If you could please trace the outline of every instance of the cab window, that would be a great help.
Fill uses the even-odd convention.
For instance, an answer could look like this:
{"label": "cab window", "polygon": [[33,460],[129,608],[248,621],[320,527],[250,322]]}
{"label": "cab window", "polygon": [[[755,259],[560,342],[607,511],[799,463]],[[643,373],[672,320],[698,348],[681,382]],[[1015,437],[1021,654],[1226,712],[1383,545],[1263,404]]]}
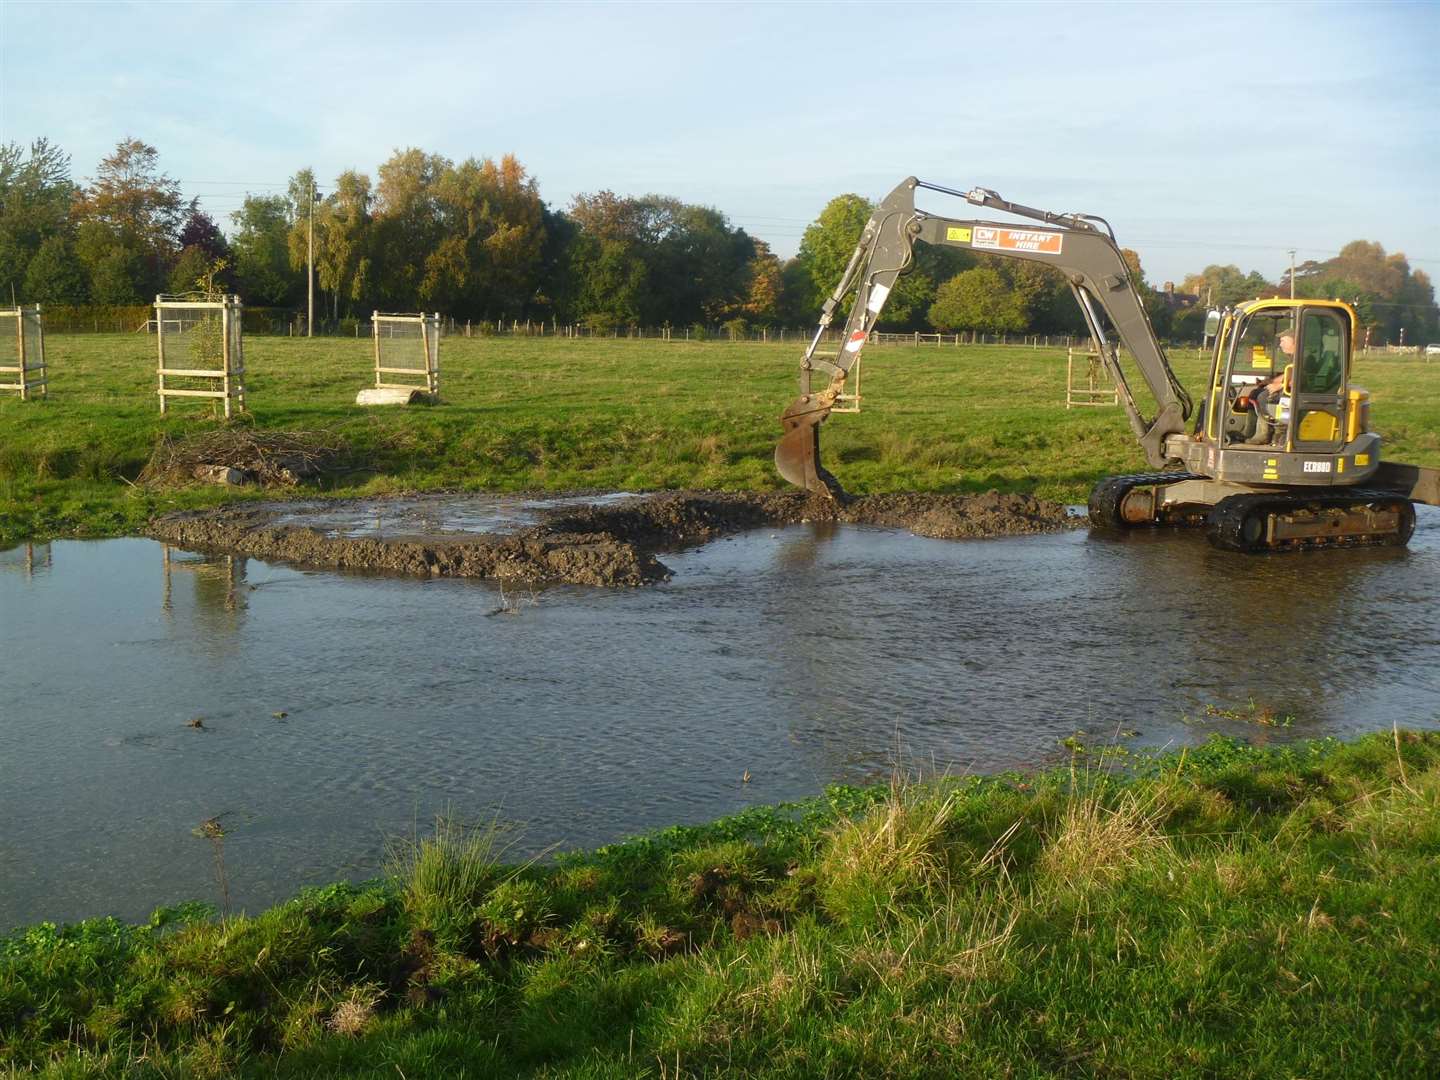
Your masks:
{"label": "cab window", "polygon": [[1235,382],[1265,381],[1283,370],[1291,358],[1281,353],[1279,345],[1280,336],[1288,332],[1293,334],[1293,326],[1289,312],[1274,314],[1258,313],[1245,320],[1235,355],[1232,377]]}
{"label": "cab window", "polygon": [[1344,377],[1344,326],[1334,313],[1312,311],[1305,314],[1300,347],[1300,392],[1310,394],[1336,394],[1340,392]]}

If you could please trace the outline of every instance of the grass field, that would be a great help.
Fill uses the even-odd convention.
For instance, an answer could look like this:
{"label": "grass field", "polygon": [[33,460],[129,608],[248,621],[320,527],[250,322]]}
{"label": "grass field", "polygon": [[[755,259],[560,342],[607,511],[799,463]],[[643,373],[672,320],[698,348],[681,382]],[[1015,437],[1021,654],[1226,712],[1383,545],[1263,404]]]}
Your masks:
{"label": "grass field", "polygon": [[[1440,1070],[1440,736],[1398,734],[1264,751],[1222,741],[1144,766],[1127,782],[1085,755],[1060,773],[834,791],[803,807],[759,808],[709,826],[677,829],[545,865],[508,866],[495,833],[446,825],[397,849],[391,878],[365,885],[334,884],[252,917],[218,919],[198,910],[158,912],[151,926],[39,924],[0,939],[0,1073],[65,1077],[850,1076],[1430,1077]],[[794,392],[795,346],[607,341],[446,340],[439,407],[361,411],[352,396],[370,378],[367,342],[254,338],[248,344],[250,424],[339,435],[349,446],[347,470],[327,489],[342,495],[405,489],[779,487],[770,462],[779,412]],[[827,462],[854,492],[1016,490],[1080,502],[1097,476],[1143,465],[1119,409],[1064,410],[1064,352],[994,347],[884,347],[866,359],[866,412],[826,421]],[[53,397],[39,402],[0,401],[0,544],[33,535],[109,535],[134,530],[156,511],[235,497],[225,489],[147,490],[133,484],[159,438],[209,429],[198,407],[161,419],[153,396],[153,338],[59,335],[48,341]],[[1359,366],[1395,459],[1440,466],[1440,364],[1377,358]],[[1192,390],[1202,377],[1194,353],[1174,357]]]}
{"label": "grass field", "polygon": [[1440,1063],[1440,735],[1391,734],[1265,751],[1222,740],[1142,766],[1130,781],[1081,756],[1070,771],[863,790],[837,789],[802,807],[754,809],[708,826],[676,829],[545,866],[506,866],[494,832],[449,826],[397,849],[393,879],[315,890],[257,916],[214,920],[196,912],[159,912],[148,927],[103,920],[62,928],[42,924],[0,939],[0,1070],[60,1077],[651,1077],[1434,1077]]}
{"label": "grass field", "polygon": [[[771,464],[778,414],[795,393],[798,345],[546,339],[445,339],[441,354],[443,404],[430,408],[364,410],[353,404],[354,394],[371,379],[368,340],[252,337],[246,341],[249,421],[262,428],[322,432],[340,435],[350,448],[348,468],[328,489],[345,495],[405,489],[652,489],[668,487],[774,488],[782,485]],[[823,431],[827,463],[851,491],[1021,491],[1079,503],[1099,476],[1144,466],[1119,409],[1064,409],[1064,351],[1012,347],[873,347],[864,361],[865,411],[828,420]],[[162,434],[182,435],[212,426],[203,405],[184,405],[160,418],[154,388],[154,338],[143,335],[54,335],[47,339],[51,397],[34,402],[0,399],[0,544],[40,536],[105,536],[134,531],[158,510],[211,504],[234,495],[216,488],[158,492],[132,486]],[[1374,394],[1374,420],[1395,459],[1440,466],[1440,363],[1388,358],[1359,361],[1359,381]],[[1193,393],[1205,376],[1194,350],[1177,350],[1172,359]]]}

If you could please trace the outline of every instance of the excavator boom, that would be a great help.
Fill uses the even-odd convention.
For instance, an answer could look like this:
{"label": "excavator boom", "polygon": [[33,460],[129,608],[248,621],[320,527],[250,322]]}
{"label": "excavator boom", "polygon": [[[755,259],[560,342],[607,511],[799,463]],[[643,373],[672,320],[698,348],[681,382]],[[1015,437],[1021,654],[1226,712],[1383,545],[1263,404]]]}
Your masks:
{"label": "excavator boom", "polygon": [[[1132,428],[1152,467],[1159,468],[1171,461],[1164,440],[1183,431],[1193,406],[1165,357],[1108,223],[1089,215],[1053,213],[1009,202],[988,189],[978,188],[964,193],[909,177],[896,187],[874,211],[840,280],[824,304],[820,322],[801,362],[800,395],[780,416],[784,432],[775,453],[777,469],[788,482],[844,500],[844,491],[820,462],[819,425],[833,409],[850,401],[845,384],[886,304],[897,277],[910,266],[916,241],[1048,264],[1065,275],[1106,366],[1113,377]],[[1042,222],[1043,228],[1029,229],[1000,223],[939,217],[915,208],[917,188],[962,198],[969,203]],[[1156,406],[1156,415],[1147,418],[1135,398],[1106,323],[1133,358]],[[825,356],[819,349],[836,311],[853,290],[854,295],[837,353]],[[814,385],[817,371],[825,380],[823,387]]]}

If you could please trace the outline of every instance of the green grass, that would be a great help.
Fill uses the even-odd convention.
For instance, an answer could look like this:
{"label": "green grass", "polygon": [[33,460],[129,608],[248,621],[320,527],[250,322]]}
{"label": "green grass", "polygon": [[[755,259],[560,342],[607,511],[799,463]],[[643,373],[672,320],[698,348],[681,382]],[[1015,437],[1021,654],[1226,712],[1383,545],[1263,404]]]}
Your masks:
{"label": "green grass", "polygon": [[831,791],[822,799],[660,833],[546,865],[502,866],[496,829],[445,826],[405,848],[393,880],[312,890],[258,916],[209,921],[192,911],[162,911],[143,928],[102,920],[60,928],[41,924],[0,940],[0,1068],[64,1077],[859,1076],[1424,1077],[1440,1068],[1440,735],[1391,734],[1265,750],[1218,738],[1198,749],[1117,770],[1086,756],[1058,772]]}
{"label": "green grass", "polygon": [[[246,341],[250,419],[261,428],[338,433],[351,448],[350,469],[327,487],[340,495],[408,489],[652,489],[668,487],[776,488],[782,485],[771,466],[779,413],[795,393],[799,345],[556,339],[446,339],[441,346],[443,404],[433,408],[363,410],[353,405],[354,393],[371,378],[368,340],[253,337]],[[1064,409],[1064,351],[1012,347],[872,347],[864,369],[865,412],[831,418],[824,427],[826,462],[854,493],[909,490],[969,492],[994,488],[1082,502],[1095,478],[1144,465],[1119,409]],[[162,420],[154,392],[154,338],[142,335],[52,335],[47,341],[52,397],[31,403],[0,399],[0,545],[31,537],[116,535],[134,531],[158,511],[213,504],[234,495],[213,487],[160,493],[131,486],[163,433],[184,434],[210,426],[204,405],[181,405]],[[1374,395],[1374,420],[1395,459],[1440,466],[1440,365],[1406,357],[1359,361],[1359,379]],[[1172,360],[1193,392],[1205,376],[1194,350],[1176,350]]]}

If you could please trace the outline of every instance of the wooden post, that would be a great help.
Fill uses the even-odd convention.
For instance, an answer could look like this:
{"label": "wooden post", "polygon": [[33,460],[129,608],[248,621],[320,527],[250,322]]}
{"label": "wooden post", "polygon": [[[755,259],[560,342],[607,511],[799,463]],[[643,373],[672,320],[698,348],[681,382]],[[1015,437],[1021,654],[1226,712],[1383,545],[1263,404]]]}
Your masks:
{"label": "wooden post", "polygon": [[25,314],[23,308],[17,307],[16,314],[17,354],[19,369],[20,401],[28,401],[28,373],[27,354],[25,338]]}
{"label": "wooden post", "polygon": [[230,307],[226,296],[226,301],[221,310],[222,348],[221,352],[222,368],[223,414],[228,421],[231,417],[231,370]]}
{"label": "wooden post", "polygon": [[34,313],[37,329],[37,339],[39,351],[39,368],[41,379],[41,394],[48,397],[48,369],[46,364],[43,320],[40,304],[35,304]]}
{"label": "wooden post", "polygon": [[167,402],[165,392],[165,379],[164,326],[161,306],[161,297],[157,295],[154,309],[156,317],[156,329],[158,356],[157,376],[158,380],[158,390],[161,416],[165,415],[167,410]]}

